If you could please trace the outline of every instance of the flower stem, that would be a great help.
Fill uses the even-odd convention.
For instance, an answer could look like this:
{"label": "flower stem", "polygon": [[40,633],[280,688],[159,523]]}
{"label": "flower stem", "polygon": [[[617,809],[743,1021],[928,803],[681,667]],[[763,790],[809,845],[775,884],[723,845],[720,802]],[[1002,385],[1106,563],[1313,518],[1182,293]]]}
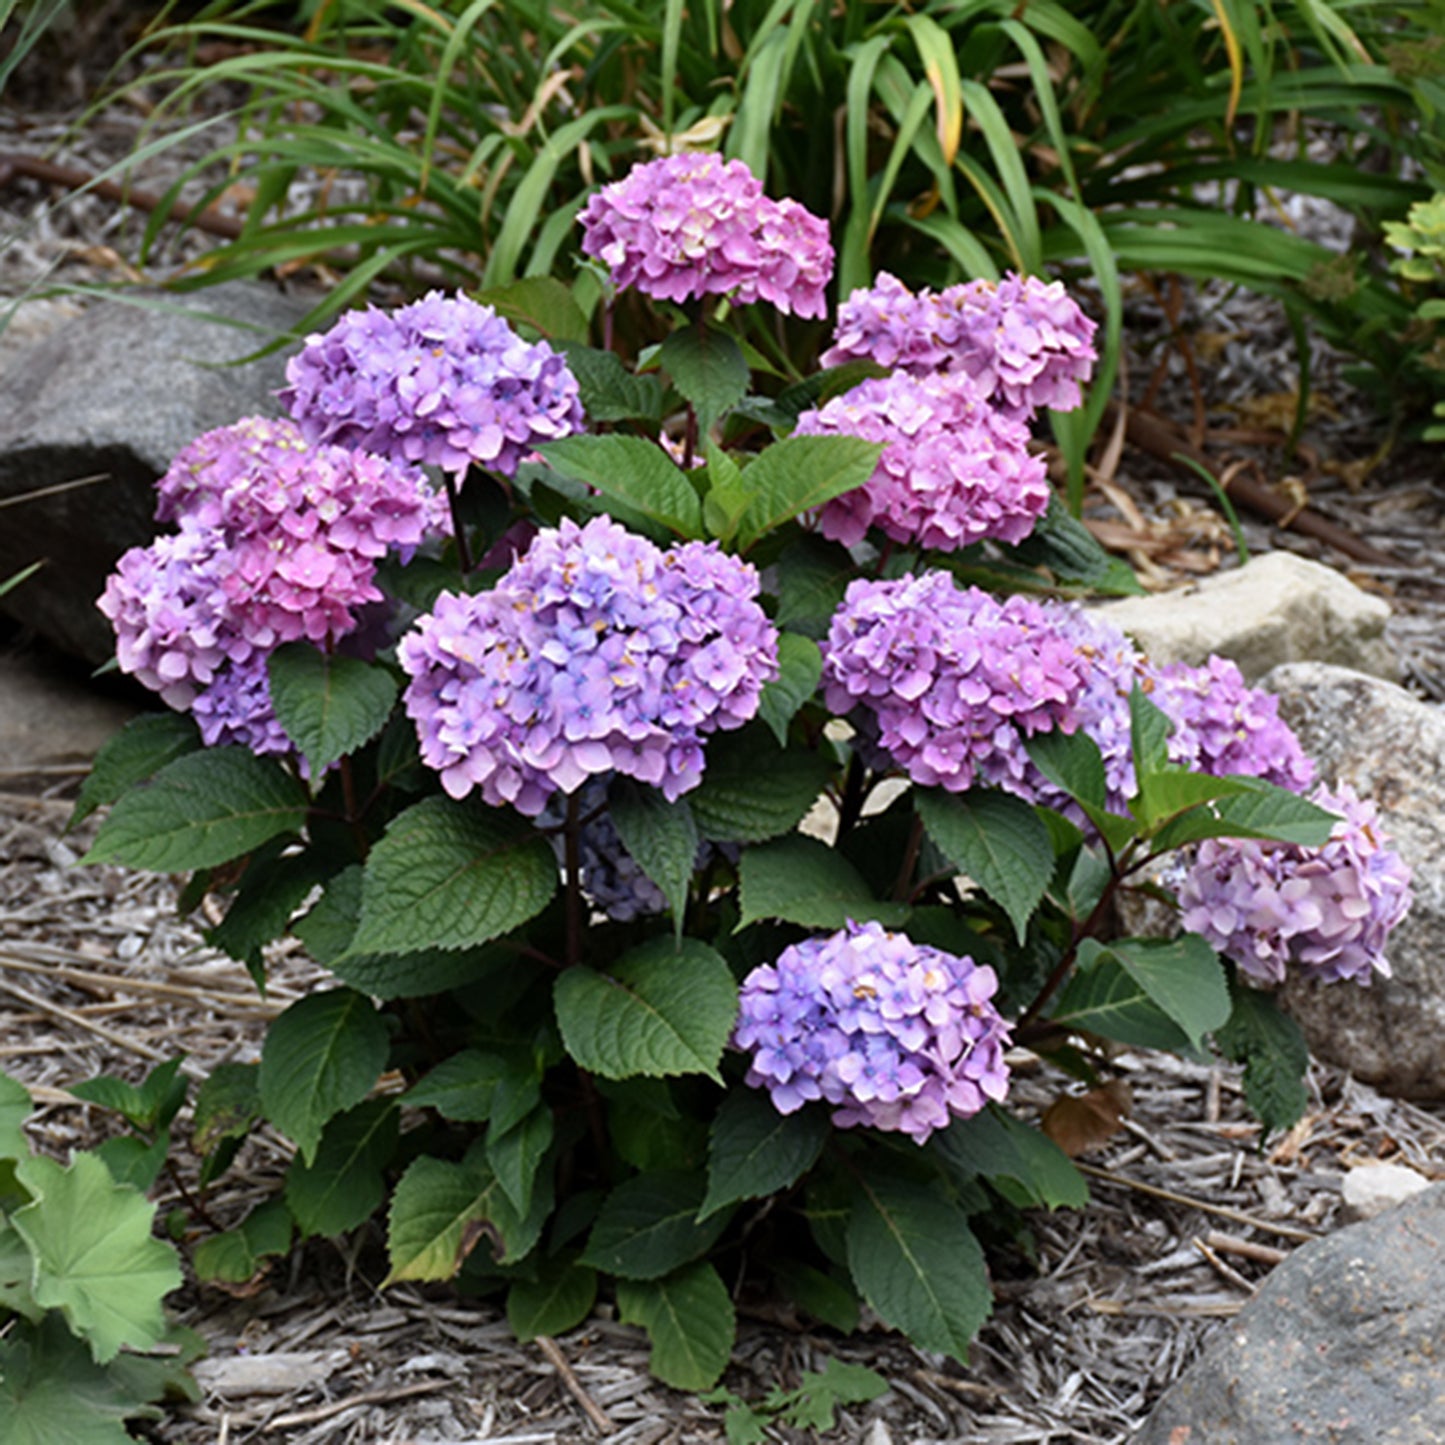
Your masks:
{"label": "flower stem", "polygon": [[564,843],[566,958],[568,966],[575,966],[581,962],[583,933],[582,898],[580,879],[580,840],[579,793],[574,793],[568,796],[564,834]]}
{"label": "flower stem", "polygon": [[919,858],[924,834],[924,827],[922,817],[915,812],[908,840],[902,857],[892,893],[893,898],[898,901],[907,901],[911,894],[910,883]]}
{"label": "flower stem", "polygon": [[683,443],[682,469],[686,471],[692,467],[698,444],[699,436],[698,418],[693,405],[689,402],[686,409],[686,418]]}
{"label": "flower stem", "polygon": [[456,480],[450,472],[443,472],[443,480],[452,522],[460,570],[463,577],[469,574],[474,565],[467,539],[465,527],[460,512],[459,491]]}

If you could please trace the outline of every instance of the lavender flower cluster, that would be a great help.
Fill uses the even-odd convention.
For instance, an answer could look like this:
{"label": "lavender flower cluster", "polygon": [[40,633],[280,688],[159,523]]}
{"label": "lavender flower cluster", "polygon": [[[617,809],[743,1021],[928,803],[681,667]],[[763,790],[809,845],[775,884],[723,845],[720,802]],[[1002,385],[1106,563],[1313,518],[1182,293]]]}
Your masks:
{"label": "lavender flower cluster", "polygon": [[634,167],[625,177],[592,195],[581,214],[583,252],[606,265],[617,288],[634,287],[655,298],[680,302],[710,294],[726,295],[737,305],[766,300],[784,312],[812,318],[825,314],[824,289],[832,275],[834,256],[825,222],[791,199],[771,200],[743,161],[725,161],[716,153],[688,153],[668,156]]}
{"label": "lavender flower cluster", "polygon": [[1077,705],[1086,681],[1086,665],[1046,605],[1018,595],[1001,600],[976,588],[959,588],[946,573],[932,573],[890,581],[855,580],[833,618],[823,648],[825,701],[840,716],[861,705],[876,725],[878,745],[917,783],[961,793],[977,784],[1018,788],[1031,773],[1023,740],[1033,733],[1077,727]]}
{"label": "lavender flower cluster", "polygon": [[819,525],[824,535],[848,546],[858,542],[873,524],[895,541],[949,552],[991,537],[1011,544],[1025,539],[1047,507],[1050,495],[1044,459],[1029,454],[1027,427],[985,402],[968,376],[956,372],[921,376],[898,371],[885,378],[867,380],[817,409],[803,412],[796,427],[797,435],[851,435],[886,444],[870,481],[830,501],[820,512]]}
{"label": "lavender flower cluster", "polygon": [[1170,761],[1213,776],[1246,775],[1298,792],[1310,785],[1314,768],[1294,734],[1279,717],[1276,697],[1246,684],[1235,663],[1214,656],[1202,667],[1150,664],[1114,625],[1071,604],[1012,597],[1002,602],[974,588],[961,589],[944,573],[881,582],[855,581],[832,620],[824,651],[825,699],[839,715],[862,706],[870,739],[916,783],[961,792],[981,782],[1079,817],[1076,807],[1029,760],[1023,739],[1036,732],[1080,729],[1098,745],[1104,758],[1108,808],[1123,814],[1136,789],[1128,698],[1137,684],[1171,721]]}
{"label": "lavender flower cluster", "polygon": [[974,380],[980,394],[1009,416],[1027,421],[1040,409],[1070,410],[1081,404],[1080,385],[1090,377],[1097,354],[1093,342],[1096,326],[1059,283],[1010,274],[997,284],[977,280],[934,292],[928,289],[915,293],[887,272],[878,275],[872,288],[857,289],[839,308],[833,344],[820,359],[825,367],[861,359],[915,374],[960,371]]}
{"label": "lavender flower cluster", "polygon": [[260,753],[290,750],[270,705],[264,661],[278,645],[304,639],[327,647],[356,632],[371,606],[385,600],[374,580],[378,561],[391,550],[405,557],[445,525],[445,510],[420,474],[365,453],[307,443],[293,422],[249,418],[203,435],[180,452],[158,485],[158,518],[180,529],[123,555],[97,604],[116,630],[118,664],[176,708],[192,710],[206,743],[239,742]]}
{"label": "lavender flower cluster", "polygon": [[840,1128],[860,1125],[906,1133],[920,1144],[954,1117],[967,1117],[1006,1095],[1009,1071],[1004,1056],[1009,1028],[990,1002],[998,986],[992,969],[911,940],[870,921],[791,946],[772,964],[758,966],[744,979],[733,1045],[752,1054],[746,1083],[767,1089],[778,1112],[789,1115],[809,1101],[822,1100],[835,1107],[831,1118]]}
{"label": "lavender flower cluster", "polygon": [[445,594],[399,645],[398,660],[411,678],[404,703],[418,730],[422,756],[451,796],[461,798],[477,787],[490,805],[508,804],[536,817],[552,792],[573,793],[593,776],[614,770],[659,788],[671,801],[702,780],[704,735],[740,726],[756,713],[763,684],[777,675],[777,631],[757,602],[756,569],[706,543],[687,543],[665,552],[604,516],[581,527],[565,518],[557,529],[543,530],[491,592],[470,596]]}
{"label": "lavender flower cluster", "polygon": [[375,307],[347,313],[327,333],[309,336],[303,350],[288,363],[283,401],[308,438],[369,450],[405,463],[431,465],[460,478],[473,463],[509,477],[538,444],[580,431],[584,423],[577,382],[562,356],[544,342],[527,343],[489,306],[436,291],[391,313]]}
{"label": "lavender flower cluster", "polygon": [[1184,928],[1200,933],[1218,951],[1233,959],[1244,973],[1265,985],[1282,983],[1291,963],[1304,975],[1325,982],[1348,980],[1367,985],[1375,974],[1391,976],[1385,949],[1389,932],[1404,918],[1410,903],[1410,872],[1379,826],[1377,808],[1345,785],[1332,792],[1321,786],[1311,800],[1340,816],[1327,842],[1321,848],[1250,840],[1208,840],[1200,844],[1178,890]]}

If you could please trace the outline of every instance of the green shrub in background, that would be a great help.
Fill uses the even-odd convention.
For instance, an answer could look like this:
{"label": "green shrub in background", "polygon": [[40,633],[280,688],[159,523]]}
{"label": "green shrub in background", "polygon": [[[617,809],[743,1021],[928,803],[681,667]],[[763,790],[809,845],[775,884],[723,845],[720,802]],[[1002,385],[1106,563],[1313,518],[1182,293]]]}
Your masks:
{"label": "green shrub in background", "polygon": [[[1418,175],[1439,166],[1442,56],[1439,0],[1404,4],[1109,1],[1082,5],[940,0],[914,8],[783,0],[543,3],[385,4],[362,0],[304,6],[222,0],[186,23],[158,27],[145,44],[182,61],[144,78],[167,94],[159,118],[208,93],[239,97],[240,135],[207,158],[226,167],[202,203],[237,181],[252,189],[245,234],[209,253],[188,285],[324,260],[340,278],[313,320],[356,302],[382,274],[412,284],[495,285],[573,268],[572,219],[591,186],[623,172],[652,146],[719,147],[831,222],[839,246],[838,299],[885,269],[916,285],[1061,267],[1092,273],[1105,312],[1111,364],[1121,318],[1120,273],[1176,273],[1228,281],[1268,294],[1391,378],[1401,365],[1408,310],[1384,264],[1366,251],[1346,262],[1269,217],[1277,193],[1298,192],[1342,205],[1369,235],[1426,193]],[[1113,383],[1107,365],[1084,412],[1057,424],[1079,494],[1082,456]],[[318,178],[304,206],[284,205],[291,183],[304,172]]]}

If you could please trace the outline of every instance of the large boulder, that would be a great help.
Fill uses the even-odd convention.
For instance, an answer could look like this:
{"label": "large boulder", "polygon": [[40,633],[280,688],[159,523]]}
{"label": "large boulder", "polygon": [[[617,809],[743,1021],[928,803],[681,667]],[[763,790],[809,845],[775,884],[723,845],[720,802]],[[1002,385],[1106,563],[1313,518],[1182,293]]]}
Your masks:
{"label": "large boulder", "polygon": [[1445,1218],[1445,1185],[1437,1185],[1375,1218],[1301,1247],[1274,1271],[1234,1321],[1217,1329],[1201,1356],[1168,1391],[1131,1445],[1363,1445],[1416,1445],[1445,1440]]}
{"label": "large boulder", "polygon": [[1215,575],[1189,589],[1101,604],[1096,611],[1130,635],[1153,661],[1201,664],[1214,652],[1234,660],[1251,683],[1275,666],[1297,661],[1318,661],[1344,665],[1393,680],[1400,676],[1399,661],[1384,636],[1391,610],[1382,599],[1368,594],[1333,569],[1283,550],[1254,556],[1245,566]]}
{"label": "large boulder", "polygon": [[1347,783],[1374,801],[1401,857],[1412,868],[1414,899],[1410,913],[1392,934],[1388,951],[1393,978],[1376,978],[1367,988],[1348,984],[1319,985],[1293,978],[1283,987],[1283,1002],[1300,1023],[1313,1052],[1390,1095],[1445,1100],[1445,936],[1445,712],[1390,683],[1340,667],[1303,662],[1273,669],[1261,684],[1279,696],[1281,717],[1291,726],[1329,784]]}
{"label": "large boulder", "polygon": [[110,627],[93,606],[115,561],[126,548],[147,543],[155,534],[153,484],[177,451],[199,433],[250,414],[278,414],[274,392],[284,383],[285,351],[239,365],[230,365],[292,330],[311,304],[262,284],[237,281],[183,295],[138,292],[91,306],[30,345],[10,352],[0,383],[7,404],[0,414],[0,581],[43,558],[41,571],[0,600],[0,608],[63,650],[96,665],[114,651]]}

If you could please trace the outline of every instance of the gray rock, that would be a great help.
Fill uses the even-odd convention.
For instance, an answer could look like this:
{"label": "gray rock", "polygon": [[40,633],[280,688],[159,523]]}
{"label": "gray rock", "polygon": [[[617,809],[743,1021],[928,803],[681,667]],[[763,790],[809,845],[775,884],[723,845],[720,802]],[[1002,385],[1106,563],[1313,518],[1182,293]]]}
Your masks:
{"label": "gray rock", "polygon": [[[284,383],[284,352],[241,366],[225,366],[292,330],[308,305],[259,283],[229,283],[186,295],[144,294],[145,306],[122,300],[100,302],[12,355],[0,377],[0,508],[0,580],[43,558],[41,571],[0,601],[1,608],[61,648],[97,665],[111,655],[114,638],[93,604],[117,558],[129,546],[146,544],[155,534],[153,484],[179,449],[201,432],[251,414],[277,414],[274,392]],[[94,485],[65,486],[94,476]]]}
{"label": "gray rock", "polygon": [[1215,1332],[1201,1357],[1174,1383],[1131,1445],[1325,1445],[1423,1445],[1445,1439],[1445,1231],[1445,1186],[1436,1186],[1382,1215],[1302,1247],[1276,1268],[1238,1317]]}
{"label": "gray rock", "polygon": [[55,770],[89,762],[101,746],[140,709],[135,702],[101,691],[76,670],[63,667],[62,661],[34,649],[11,648],[0,652],[0,787],[12,790],[21,785],[40,785],[58,780]]}
{"label": "gray rock", "polygon": [[1335,570],[1283,550],[1255,556],[1246,566],[1215,575],[1189,589],[1103,604],[1096,611],[1130,635],[1153,661],[1202,664],[1212,652],[1236,661],[1247,681],[1254,682],[1274,666],[1300,660],[1340,664],[1394,680],[1400,676],[1399,661],[1383,635],[1391,612],[1386,602],[1361,590]]}
{"label": "gray rock", "polygon": [[1392,1096],[1445,1099],[1445,975],[1445,712],[1392,684],[1342,668],[1308,663],[1278,667],[1263,678],[1263,686],[1279,695],[1281,713],[1330,784],[1347,783],[1376,803],[1400,857],[1412,868],[1414,900],[1410,913],[1392,935],[1388,952],[1393,978],[1377,978],[1367,987],[1313,984],[1292,978],[1281,991],[1284,1003],[1299,1021],[1313,1052]]}

